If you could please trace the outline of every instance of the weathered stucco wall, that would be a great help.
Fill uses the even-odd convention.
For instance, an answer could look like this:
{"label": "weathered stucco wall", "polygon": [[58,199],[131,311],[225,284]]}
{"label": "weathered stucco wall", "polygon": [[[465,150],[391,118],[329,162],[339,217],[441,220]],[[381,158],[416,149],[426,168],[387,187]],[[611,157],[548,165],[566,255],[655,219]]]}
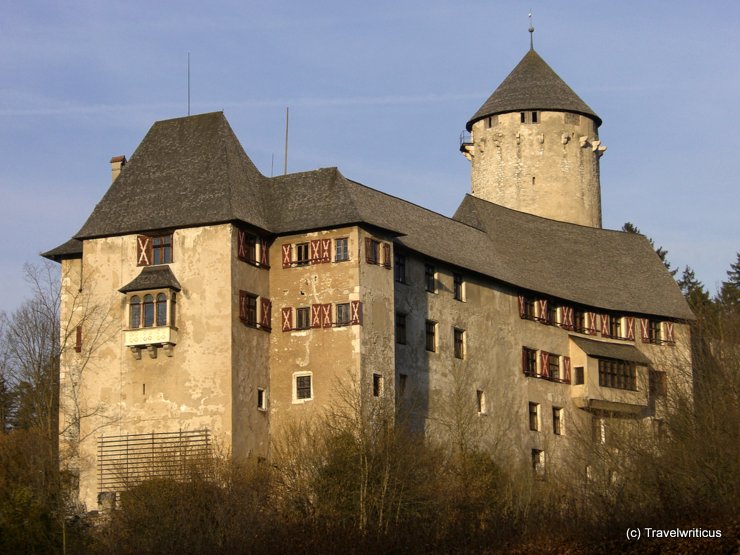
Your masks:
{"label": "weathered stucco wall", "polygon": [[[601,209],[599,171],[599,159],[605,148],[601,145],[594,121],[587,117],[563,112],[539,112],[539,123],[520,123],[520,112],[493,115],[490,127],[488,117],[476,122],[472,129],[472,148],[467,151],[471,161],[472,195],[517,210],[557,220],[601,228]],[[525,112],[530,119],[532,112]]]}

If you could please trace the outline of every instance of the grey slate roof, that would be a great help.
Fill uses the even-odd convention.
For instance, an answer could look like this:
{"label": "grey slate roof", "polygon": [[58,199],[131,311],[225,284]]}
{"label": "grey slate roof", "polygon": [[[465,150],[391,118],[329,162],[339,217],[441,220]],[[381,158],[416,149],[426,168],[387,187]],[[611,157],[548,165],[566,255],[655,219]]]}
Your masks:
{"label": "grey slate roof", "polygon": [[159,229],[183,227],[241,219],[261,228],[267,227],[260,197],[261,185],[265,179],[249,159],[222,113],[217,112],[157,122],[151,128],[131,158],[75,237],[83,239]]}
{"label": "grey slate roof", "polygon": [[[73,241],[44,254],[59,257],[63,252],[78,253],[80,239],[236,221],[243,221],[275,235],[361,223],[389,231],[399,245],[444,262],[525,289],[573,302],[608,310],[690,319],[694,318],[678,288],[644,237],[558,222],[504,208],[467,195],[452,219],[347,179],[334,167],[270,178],[262,176],[244,152],[221,112],[155,123],[134,154]],[[154,279],[147,271],[123,289],[142,286],[138,280]],[[165,286],[174,282],[159,279],[157,286],[147,281],[147,288]]]}
{"label": "grey slate roof", "polygon": [[63,259],[70,258],[79,258],[82,256],[83,242],[77,239],[73,238],[55,248],[40,254],[44,257],[57,262]]}
{"label": "grey slate roof", "polygon": [[167,288],[177,291],[181,291],[181,286],[168,265],[160,265],[156,266],[150,266],[144,267],[138,276],[127,284],[118,290],[122,293]]}
{"label": "grey slate roof", "polygon": [[598,127],[602,123],[600,118],[550,67],[534,50],[529,50],[519,63],[472,117],[468,122],[466,127],[469,132],[475,122],[486,117],[497,114],[530,110],[571,112],[585,115],[593,119]]}
{"label": "grey slate roof", "polygon": [[652,362],[633,345],[609,343],[593,340],[571,335],[570,338],[575,342],[577,346],[589,356],[622,360],[638,363],[644,365],[648,365]]}

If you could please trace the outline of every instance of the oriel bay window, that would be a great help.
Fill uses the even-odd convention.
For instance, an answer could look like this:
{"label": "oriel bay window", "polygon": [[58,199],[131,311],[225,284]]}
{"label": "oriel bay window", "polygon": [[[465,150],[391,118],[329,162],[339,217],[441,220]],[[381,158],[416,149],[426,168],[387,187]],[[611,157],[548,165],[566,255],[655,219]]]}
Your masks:
{"label": "oriel bay window", "polygon": [[147,328],[165,326],[175,326],[175,320],[176,292],[173,291],[168,294],[164,292],[155,293],[137,294],[130,297],[129,304],[129,329]]}

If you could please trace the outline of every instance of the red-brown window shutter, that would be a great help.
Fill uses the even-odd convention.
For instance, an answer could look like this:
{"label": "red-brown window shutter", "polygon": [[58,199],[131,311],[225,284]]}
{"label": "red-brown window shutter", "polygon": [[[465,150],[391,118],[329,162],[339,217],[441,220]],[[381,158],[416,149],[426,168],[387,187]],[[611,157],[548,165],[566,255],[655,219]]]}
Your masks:
{"label": "red-brown window shutter", "polygon": [[674,324],[671,322],[664,322],[663,325],[665,332],[665,342],[671,344],[675,343],[674,338]]}
{"label": "red-brown window shutter", "polygon": [[640,320],[642,335],[642,341],[646,343],[650,343],[649,324],[648,319],[642,318]]}
{"label": "red-brown window shutter", "polygon": [[573,307],[567,306],[562,307],[563,320],[561,324],[561,328],[572,330],[574,326],[573,321]]}
{"label": "red-brown window shutter", "polygon": [[152,257],[152,242],[150,237],[143,235],[139,235],[137,238],[137,266],[147,266],[151,265]]}
{"label": "red-brown window shutter", "polygon": [[331,262],[331,243],[332,243],[331,239],[321,239],[321,263],[327,263]]}
{"label": "red-brown window shutter", "polygon": [[634,326],[634,317],[625,317],[626,327],[626,339],[634,341],[635,337]]}
{"label": "red-brown window shutter", "polygon": [[549,377],[549,353],[545,351],[540,351],[540,364],[541,366],[540,371],[540,375],[545,377]]}
{"label": "red-brown window shutter", "polygon": [[522,369],[524,374],[528,376],[528,358],[527,354],[528,352],[528,348],[526,347],[522,347]]}
{"label": "red-brown window shutter", "polygon": [[350,301],[350,325],[360,325],[362,322],[362,308],[361,301]]}
{"label": "red-brown window shutter", "polygon": [[584,331],[587,334],[593,335],[596,334],[596,313],[592,312],[587,312],[588,318],[588,323]]}
{"label": "red-brown window shutter", "polygon": [[293,326],[292,324],[293,322],[292,307],[285,307],[281,309],[282,329],[283,332],[291,330]]}
{"label": "red-brown window shutter", "polygon": [[321,247],[321,240],[310,240],[310,247],[309,258],[311,263],[321,263],[321,253],[320,255]]}
{"label": "red-brown window shutter", "polygon": [[311,307],[311,328],[317,328],[321,327],[321,306],[323,305],[317,304],[313,304]]}
{"label": "red-brown window shutter", "polygon": [[241,321],[246,321],[247,317],[247,292],[240,290],[239,293],[239,317]]}
{"label": "red-brown window shutter", "polygon": [[383,258],[383,266],[387,269],[391,269],[391,253],[390,244],[384,242],[382,246]]}
{"label": "red-brown window shutter", "polygon": [[269,266],[269,253],[268,244],[266,239],[260,238],[260,265],[265,267]]}
{"label": "red-brown window shutter", "polygon": [[76,330],[75,351],[75,352],[80,353],[82,350],[82,325],[77,325]]}
{"label": "red-brown window shutter", "polygon": [[271,300],[264,298],[260,298],[261,312],[261,316],[260,323],[263,328],[270,330],[271,328]]}
{"label": "red-brown window shutter", "polygon": [[322,318],[322,326],[325,328],[332,327],[332,304],[321,304]]}
{"label": "red-brown window shutter", "polygon": [[526,316],[526,301],[524,296],[519,294],[518,298],[518,302],[519,312],[520,318],[525,318]]}
{"label": "red-brown window shutter", "polygon": [[565,383],[570,384],[571,382],[571,361],[569,356],[562,356],[563,364],[564,374],[563,378]]}
{"label": "red-brown window shutter", "polygon": [[292,254],[292,244],[283,244],[281,248],[282,252],[282,262],[283,268],[287,268],[291,266],[292,258],[291,254]]}
{"label": "red-brown window shutter", "polygon": [[544,322],[547,320],[548,310],[548,303],[547,299],[541,299],[538,301],[539,307],[539,320]]}
{"label": "red-brown window shutter", "polygon": [[238,258],[242,260],[246,260],[247,256],[246,249],[246,232],[240,229],[237,229],[237,246]]}
{"label": "red-brown window shutter", "polygon": [[601,332],[602,336],[606,337],[610,337],[610,316],[606,314],[601,314]]}
{"label": "red-brown window shutter", "polygon": [[365,246],[366,262],[369,263],[375,263],[372,259],[372,239],[366,236],[365,241]]}

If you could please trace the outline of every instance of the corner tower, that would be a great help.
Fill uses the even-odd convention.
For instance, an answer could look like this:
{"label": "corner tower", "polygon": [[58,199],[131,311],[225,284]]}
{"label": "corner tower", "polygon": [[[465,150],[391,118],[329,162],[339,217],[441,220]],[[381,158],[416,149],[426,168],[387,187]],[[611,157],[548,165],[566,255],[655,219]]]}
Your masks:
{"label": "corner tower", "polygon": [[530,49],[519,63],[466,124],[470,139],[461,144],[461,151],[471,162],[472,195],[509,208],[556,220],[601,228],[601,209],[599,159],[606,149],[597,137],[601,119],[550,67],[534,49]]}

